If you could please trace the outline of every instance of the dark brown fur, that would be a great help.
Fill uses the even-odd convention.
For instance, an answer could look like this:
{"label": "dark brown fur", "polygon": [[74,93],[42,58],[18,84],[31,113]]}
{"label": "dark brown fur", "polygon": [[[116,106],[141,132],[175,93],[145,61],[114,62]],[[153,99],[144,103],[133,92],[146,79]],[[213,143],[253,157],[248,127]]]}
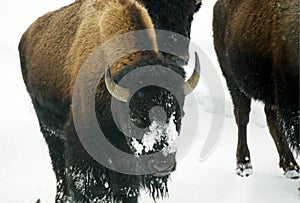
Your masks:
{"label": "dark brown fur", "polygon": [[299,15],[299,0],[293,0],[289,1],[283,0],[268,0],[260,1],[256,0],[252,1],[244,0],[219,0],[214,7],[214,20],[213,24],[215,49],[234,104],[234,111],[236,120],[238,127],[238,134],[239,138],[237,150],[237,171],[242,176],[245,169],[251,169],[250,153],[247,145],[246,134],[246,128],[249,121],[249,116],[251,99],[262,101],[265,105],[265,111],[270,132],[276,145],[280,158],[280,166],[286,172],[292,170],[299,171],[299,167],[296,162],[289,148],[288,143],[299,153]]}
{"label": "dark brown fur", "polygon": [[193,14],[198,11],[201,5],[201,1],[197,4],[195,0],[175,0],[171,1],[167,0],[160,0],[159,2],[151,0],[138,0],[143,3],[148,10],[156,29],[161,29],[171,31],[182,35],[188,38],[190,37],[191,25],[193,18]]}
{"label": "dark brown fur", "polygon": [[[137,0],[143,3],[149,12],[155,28],[156,29],[166,30],[172,32],[172,37],[170,33],[170,36],[175,40],[180,39],[179,34],[186,37],[186,41],[180,46],[183,47],[179,50],[176,50],[177,54],[180,58],[175,56],[171,56],[165,53],[165,56],[177,62],[177,63],[186,64],[189,58],[188,53],[189,42],[191,30],[191,24],[193,20],[193,15],[200,9],[201,5],[201,1],[189,0],[161,0],[157,1],[153,0]],[[176,43],[176,41],[173,42]]]}

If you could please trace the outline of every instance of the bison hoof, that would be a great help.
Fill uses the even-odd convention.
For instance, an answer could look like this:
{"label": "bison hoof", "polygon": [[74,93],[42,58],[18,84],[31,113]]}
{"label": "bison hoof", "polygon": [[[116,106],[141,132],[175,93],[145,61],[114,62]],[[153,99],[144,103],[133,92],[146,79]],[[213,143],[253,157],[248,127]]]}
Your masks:
{"label": "bison hoof", "polygon": [[253,173],[252,167],[251,163],[239,163],[238,165],[237,163],[236,174],[242,177],[246,177],[245,176],[247,177]]}
{"label": "bison hoof", "polygon": [[287,178],[292,179],[296,179],[300,177],[299,171],[295,170],[289,170],[284,173],[284,174],[286,177]]}

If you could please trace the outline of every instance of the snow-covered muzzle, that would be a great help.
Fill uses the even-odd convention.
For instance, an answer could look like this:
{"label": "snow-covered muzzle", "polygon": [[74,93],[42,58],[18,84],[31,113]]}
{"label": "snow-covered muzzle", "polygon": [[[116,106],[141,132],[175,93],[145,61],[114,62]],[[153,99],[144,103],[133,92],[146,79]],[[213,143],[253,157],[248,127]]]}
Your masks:
{"label": "snow-covered muzzle", "polygon": [[169,123],[164,123],[154,120],[149,127],[149,131],[144,134],[141,140],[137,140],[136,138],[131,138],[131,139],[130,143],[135,154],[136,155],[138,155],[150,153],[154,153],[158,151],[162,151],[165,156],[168,156],[169,154],[176,153],[177,145],[178,147],[177,139],[179,135],[177,131],[176,130],[176,126],[174,122],[174,116],[172,116]]}
{"label": "snow-covered muzzle", "polygon": [[[148,154],[155,154],[155,161],[151,159],[148,163],[148,167],[157,172],[152,175],[157,177],[161,177],[169,175],[175,168],[176,164],[176,160],[175,158],[178,145],[178,140],[179,134],[177,130],[176,131],[176,126],[175,122],[176,120],[174,115],[172,115],[168,122],[163,122],[163,120],[153,120],[149,126],[147,131],[143,134],[141,140],[134,137],[131,137],[128,139],[129,145],[133,153],[137,156]],[[163,153],[156,153],[161,152]]]}

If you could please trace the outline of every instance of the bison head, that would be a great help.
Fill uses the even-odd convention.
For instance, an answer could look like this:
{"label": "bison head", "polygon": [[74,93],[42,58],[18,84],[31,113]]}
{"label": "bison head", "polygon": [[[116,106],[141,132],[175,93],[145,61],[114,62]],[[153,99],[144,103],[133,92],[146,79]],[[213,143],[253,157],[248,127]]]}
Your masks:
{"label": "bison head", "polygon": [[154,156],[145,163],[154,176],[164,177],[168,175],[175,167],[176,163],[175,158],[177,141],[181,126],[181,120],[184,115],[183,109],[184,97],[192,91],[196,86],[199,80],[200,65],[197,53],[194,71],[190,79],[185,82],[185,73],[182,68],[175,65],[166,64],[155,65],[140,67],[131,67],[125,68],[112,78],[109,66],[107,67],[105,77],[105,82],[107,90],[113,96],[111,109],[115,124],[123,134],[130,152],[136,156],[152,154]]}

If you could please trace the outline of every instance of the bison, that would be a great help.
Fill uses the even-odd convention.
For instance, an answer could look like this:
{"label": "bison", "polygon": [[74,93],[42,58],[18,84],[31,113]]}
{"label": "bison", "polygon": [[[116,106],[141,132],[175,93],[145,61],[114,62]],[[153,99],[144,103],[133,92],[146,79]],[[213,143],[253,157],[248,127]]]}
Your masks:
{"label": "bison", "polygon": [[[37,115],[41,130],[48,146],[51,159],[57,182],[56,202],[118,202],[131,203],[138,202],[140,188],[148,188],[154,200],[167,195],[167,182],[170,174],[175,168],[175,151],[168,148],[171,144],[167,138],[171,132],[164,129],[172,128],[174,133],[179,135],[183,113],[184,97],[194,89],[199,80],[200,65],[197,56],[193,75],[185,82],[185,71],[181,66],[164,56],[159,52],[155,26],[146,8],[139,1],[129,0],[88,0],[75,2],[58,10],[46,14],[35,21],[23,35],[19,44],[20,61],[23,78]],[[98,155],[104,159],[106,163],[99,163],[87,148],[83,145],[76,123],[82,125],[84,129],[90,130],[89,124],[93,116],[91,112],[95,112],[96,121],[103,132],[106,141],[119,150],[134,157],[134,163],[123,160],[119,163],[115,161],[114,154],[105,153]],[[141,141],[131,136],[140,133],[136,128],[144,130],[144,136],[149,134],[151,128],[156,128],[154,142],[151,149],[146,149]],[[135,171],[137,167],[149,168],[153,172],[146,174],[121,173],[113,168],[120,164]],[[133,91],[129,85],[120,83],[128,75],[132,75],[130,82],[141,85],[137,91]],[[82,136],[96,146],[101,145],[98,140],[94,141],[94,136],[99,136],[90,131]],[[140,155],[164,154],[157,159],[150,159],[146,162],[140,163]],[[162,81],[170,88],[152,85],[142,86],[145,81]],[[93,77],[97,79],[96,83],[95,94],[87,95],[91,90],[89,85]],[[126,53],[108,65],[101,65],[120,52]],[[113,41],[118,36],[131,32],[135,33],[122,41]],[[150,50],[139,50],[138,46],[143,43],[147,44]],[[78,79],[82,70],[88,70],[86,77]],[[94,103],[92,107],[86,105],[85,101],[91,98]],[[139,30],[143,30],[142,40],[136,36]],[[105,46],[100,55],[96,55],[98,48]],[[77,111],[81,112],[81,117],[74,118]],[[143,72],[145,66],[147,71],[142,75],[134,74]],[[126,113],[121,109],[124,105],[128,108]],[[96,73],[103,73],[99,80]],[[115,43],[104,46],[111,40]],[[117,119],[123,121],[119,127]],[[164,112],[154,110],[158,108]],[[119,116],[114,117],[113,112]],[[136,51],[131,52],[129,48]]]}
{"label": "bison", "polygon": [[299,167],[293,156],[289,146],[299,154],[299,41],[299,0],[293,0],[290,1],[280,0],[248,1],[246,0],[218,0],[214,6],[213,19],[214,44],[220,65],[233,101],[235,118],[238,128],[238,142],[236,155],[237,159],[237,174],[242,176],[252,174],[252,168],[249,150],[247,144],[247,125],[249,121],[249,116],[251,99],[257,100],[263,102],[265,106],[264,109],[270,133],[275,143],[280,159],[280,166],[288,177],[294,178],[299,176]]}

